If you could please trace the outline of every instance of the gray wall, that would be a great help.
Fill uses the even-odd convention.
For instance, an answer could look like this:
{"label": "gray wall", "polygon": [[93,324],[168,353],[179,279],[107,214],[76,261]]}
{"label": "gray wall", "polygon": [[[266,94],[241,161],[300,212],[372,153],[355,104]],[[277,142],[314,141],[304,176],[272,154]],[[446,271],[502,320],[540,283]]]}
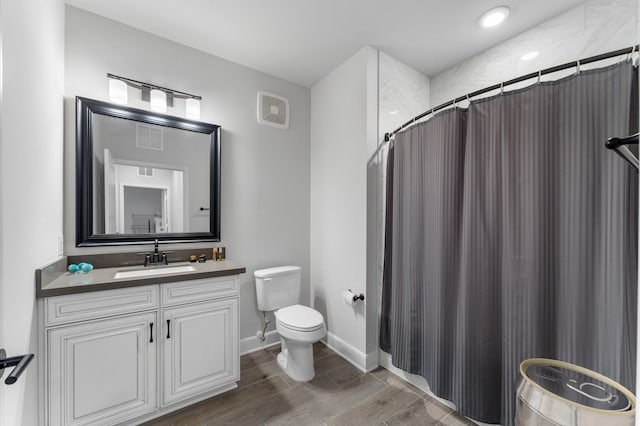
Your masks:
{"label": "gray wall", "polygon": [[[108,100],[107,72],[202,96],[201,121],[222,125],[222,245],[227,246],[227,257],[247,268],[247,273],[241,276],[240,338],[251,338],[261,326],[255,298],[253,274],[254,269],[287,264],[300,265],[303,270],[302,301],[309,301],[309,229],[310,93],[308,89],[155,36],[75,8],[66,7],[65,168],[64,220],[65,254],[100,253],[123,251],[140,251],[144,246],[75,248],[75,213],[74,96],[81,96],[101,100]],[[290,130],[282,130],[259,125],[256,121],[256,97],[258,89],[273,92],[289,99],[291,108]],[[148,110],[150,104],[139,101],[139,92],[130,89],[128,105]],[[168,114],[184,116],[184,103],[177,102],[175,108],[169,108]],[[177,249],[210,246],[205,244],[166,245],[165,249]]]}

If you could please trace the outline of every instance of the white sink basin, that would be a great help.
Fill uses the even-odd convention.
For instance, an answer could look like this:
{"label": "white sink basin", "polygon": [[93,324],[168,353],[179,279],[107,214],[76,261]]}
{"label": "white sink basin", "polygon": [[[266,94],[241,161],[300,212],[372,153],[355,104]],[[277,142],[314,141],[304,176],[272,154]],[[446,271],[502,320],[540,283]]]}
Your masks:
{"label": "white sink basin", "polygon": [[192,272],[196,270],[195,266],[189,265],[184,265],[180,266],[167,266],[156,268],[149,268],[133,270],[119,271],[114,274],[114,279],[131,278],[154,276],[158,275],[173,274],[181,273],[186,272]]}

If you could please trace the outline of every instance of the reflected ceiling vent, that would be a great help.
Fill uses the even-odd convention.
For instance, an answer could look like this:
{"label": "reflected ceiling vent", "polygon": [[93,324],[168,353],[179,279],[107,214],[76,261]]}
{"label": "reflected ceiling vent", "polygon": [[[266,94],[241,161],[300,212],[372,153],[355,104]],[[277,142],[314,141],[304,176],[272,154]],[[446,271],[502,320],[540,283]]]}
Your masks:
{"label": "reflected ceiling vent", "polygon": [[260,91],[259,90],[257,98],[257,119],[258,123],[269,126],[282,129],[288,129],[289,125],[289,101],[286,99],[277,95],[266,92]]}
{"label": "reflected ceiling vent", "polygon": [[153,175],[153,168],[151,167],[138,166],[138,174],[139,176],[143,176],[152,177]]}
{"label": "reflected ceiling vent", "polygon": [[150,126],[140,124],[136,124],[136,147],[145,149],[149,149],[154,150],[163,151],[163,133],[162,129]]}

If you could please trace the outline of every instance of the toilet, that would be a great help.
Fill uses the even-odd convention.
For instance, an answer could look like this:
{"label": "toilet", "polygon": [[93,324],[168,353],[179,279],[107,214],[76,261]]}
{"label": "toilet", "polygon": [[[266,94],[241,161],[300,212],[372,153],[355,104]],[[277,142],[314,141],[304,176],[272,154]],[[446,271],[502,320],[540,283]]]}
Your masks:
{"label": "toilet", "polygon": [[304,382],[311,380],[315,375],[312,344],[323,338],[327,333],[325,321],[321,313],[312,308],[299,304],[301,268],[296,266],[282,266],[254,271],[258,306],[260,311],[274,311],[276,319],[276,329],[281,339],[281,351],[277,357],[277,363],[284,372],[295,381]]}

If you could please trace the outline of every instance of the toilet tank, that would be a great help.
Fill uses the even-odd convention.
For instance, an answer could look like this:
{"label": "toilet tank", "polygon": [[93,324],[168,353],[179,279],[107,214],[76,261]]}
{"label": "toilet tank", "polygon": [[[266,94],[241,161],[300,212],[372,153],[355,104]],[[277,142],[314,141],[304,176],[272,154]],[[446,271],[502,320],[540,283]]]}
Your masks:
{"label": "toilet tank", "polygon": [[254,271],[258,308],[261,311],[273,311],[281,308],[299,303],[300,293],[300,280],[301,268],[297,266],[281,266]]}

